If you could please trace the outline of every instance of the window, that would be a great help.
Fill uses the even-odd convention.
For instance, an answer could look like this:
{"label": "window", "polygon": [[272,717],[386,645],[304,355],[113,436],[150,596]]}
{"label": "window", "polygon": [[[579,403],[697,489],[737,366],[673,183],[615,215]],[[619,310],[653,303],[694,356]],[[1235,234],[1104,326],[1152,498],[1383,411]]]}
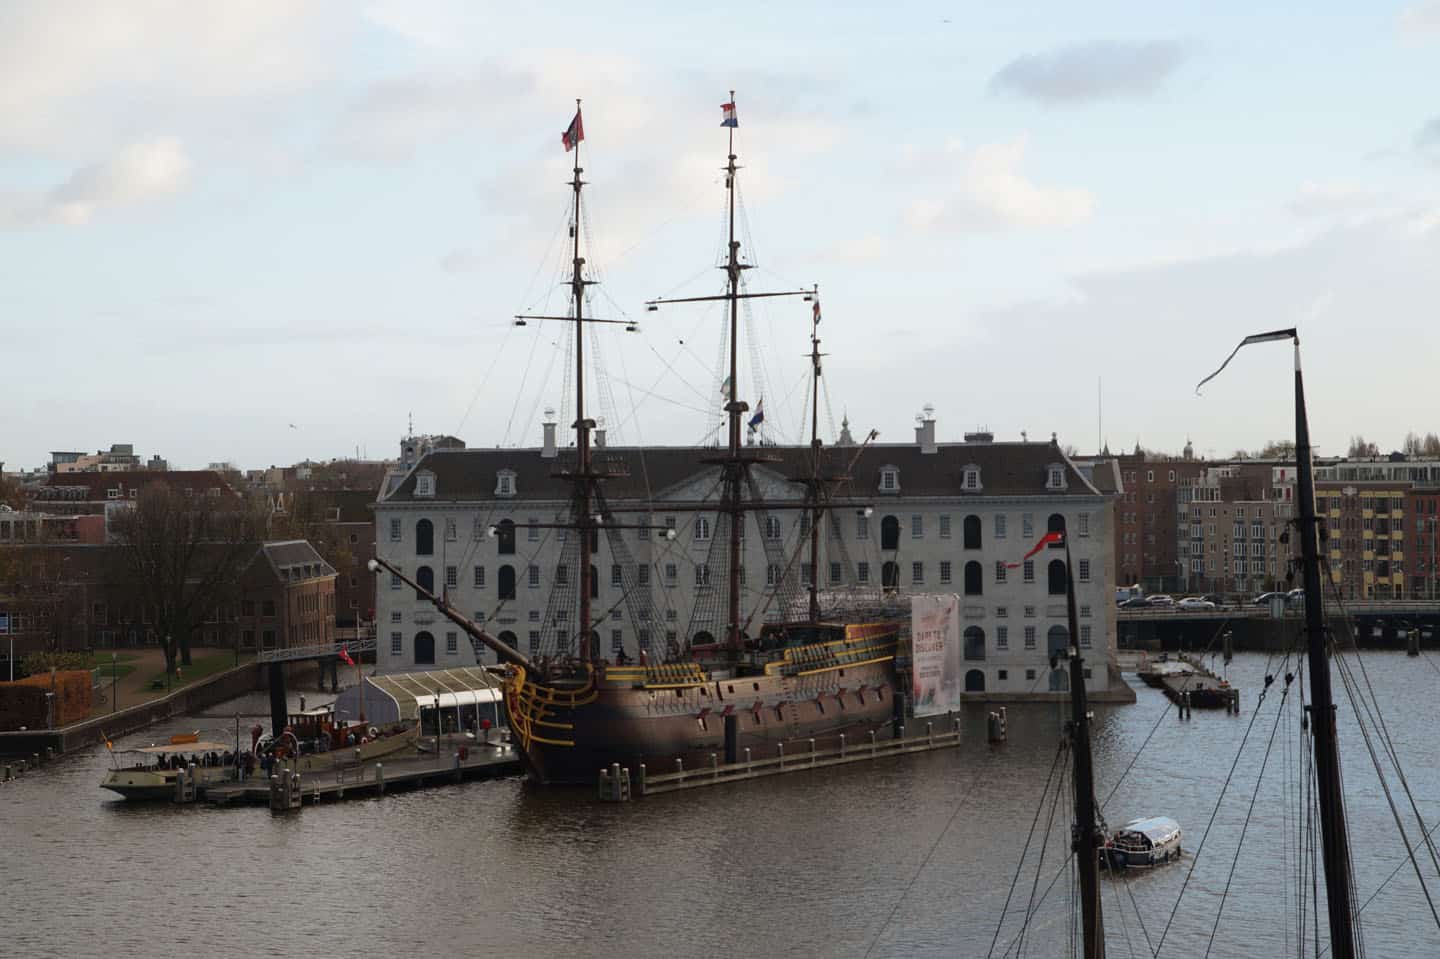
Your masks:
{"label": "window", "polygon": [[458,567],[451,565],[445,567],[445,583],[447,588],[456,588],[458,585]]}
{"label": "window", "polygon": [[650,566],[641,564],[636,567],[636,583],[640,586],[648,586],[650,583]]}
{"label": "window", "polygon": [[1059,490],[1065,488],[1065,475],[1064,466],[1058,465],[1050,465],[1047,469],[1048,474],[1046,488],[1052,490]]}
{"label": "window", "polygon": [[1005,583],[1007,578],[1007,568],[1006,563],[1002,560],[995,561],[995,579],[996,583]]}
{"label": "window", "polygon": [[1087,559],[1082,559],[1078,561],[1079,582],[1090,582],[1090,561]]}
{"label": "window", "polygon": [[710,570],[708,564],[702,563],[695,566],[695,586],[700,587],[707,587],[711,585],[711,581]]}
{"label": "window", "polygon": [[1029,513],[1022,513],[1022,537],[1026,539],[1033,538],[1034,534],[1034,527],[1033,514]]}
{"label": "window", "polygon": [[963,522],[963,549],[981,549],[981,522],[979,517],[975,515],[967,515]]}
{"label": "window", "polygon": [[1090,514],[1085,512],[1077,514],[1077,536],[1085,537],[1089,535],[1089,524]]}
{"label": "window", "polygon": [[982,661],[986,659],[985,638],[983,630],[975,625],[965,629],[962,639],[963,659],[969,661]]}
{"label": "window", "polygon": [[858,584],[868,584],[870,580],[870,571],[868,562],[863,561],[856,564],[856,576]]}
{"label": "window", "polygon": [[1035,583],[1034,560],[1024,560],[1022,570],[1023,574],[1022,578],[1024,583]]}
{"label": "window", "polygon": [[678,577],[678,568],[676,563],[667,563],[665,566],[665,581],[667,586],[672,587],[676,585]]}
{"label": "window", "polygon": [[952,566],[950,561],[940,561],[940,584],[951,584]]}
{"label": "window", "polygon": [[942,514],[939,518],[939,534],[942,539],[947,539],[951,538],[951,516],[947,514]]}
{"label": "window", "polygon": [[[1036,641],[1037,631],[1035,626],[1026,626],[1024,629],[1024,649],[1033,651],[1036,647]],[[1033,678],[1033,670],[1027,670],[1027,678]]]}
{"label": "window", "polygon": [[416,475],[415,496],[420,497],[433,497],[435,490],[435,479],[433,473],[423,472]]}
{"label": "window", "polygon": [[1002,650],[1008,649],[1008,626],[997,626],[995,630],[996,648]]}
{"label": "window", "polygon": [[403,651],[403,634],[398,631],[392,631],[390,635],[391,641],[391,655],[400,655]]}
{"label": "window", "polygon": [[980,477],[980,470],[978,466],[973,464],[964,467],[962,475],[962,490],[969,492],[981,491],[982,487]]}
{"label": "window", "polygon": [[911,520],[911,534],[913,539],[918,539],[923,538],[923,517],[920,515],[912,515]]}
{"label": "window", "polygon": [[964,595],[982,595],[983,591],[982,574],[982,565],[977,561],[972,560],[966,563],[964,569]]}
{"label": "window", "polygon": [[899,545],[900,527],[898,518],[892,515],[888,515],[882,518],[881,529],[881,551],[892,551],[897,550]]}
{"label": "window", "polygon": [[391,518],[389,522],[389,537],[392,542],[397,542],[401,540],[402,536],[402,522],[400,518]]}
{"label": "window", "polygon": [[427,519],[422,519],[416,522],[415,533],[416,544],[415,549],[416,555],[433,555],[434,551],[433,542],[433,523]]}
{"label": "window", "polygon": [[1146,475],[1146,482],[1149,483],[1154,482],[1154,470],[1147,470]]}
{"label": "window", "polygon": [[833,585],[840,584],[842,580],[842,564],[839,562],[831,562],[829,565],[829,583]]}
{"label": "window", "polygon": [[402,612],[398,610],[391,611],[390,623],[395,624],[399,624],[403,622],[403,616]]}
{"label": "window", "polygon": [[1092,628],[1091,624],[1080,624],[1080,646],[1083,648],[1091,648]]}
{"label": "window", "polygon": [[501,470],[497,472],[497,484],[494,493],[495,496],[512,497],[516,494],[516,487],[515,482],[516,472],[508,470]]}
{"label": "window", "polygon": [[1176,471],[1172,469],[1168,471],[1168,481],[1173,484],[1176,480]]}
{"label": "window", "polygon": [[912,562],[912,584],[923,584],[924,580],[924,566],[923,562]]}
{"label": "window", "polygon": [[399,574],[395,572],[391,573],[390,585],[391,589],[399,589],[402,585],[401,579]]}
{"label": "window", "polygon": [[473,568],[473,586],[476,588],[484,588],[485,584],[485,567],[478,565]]}
{"label": "window", "polygon": [[993,536],[997,539],[1002,539],[1006,538],[1006,514],[996,514],[993,519],[993,525],[994,529]]}
{"label": "window", "polygon": [[802,563],[800,576],[802,585],[809,586],[813,581],[813,567],[808,563]]}
{"label": "window", "polygon": [[703,516],[696,518],[694,526],[694,540],[701,541],[709,540],[711,536],[711,528],[709,519]]}
{"label": "window", "polygon": [[995,608],[995,614],[996,618],[1008,618],[1008,608],[1004,606],[1000,606]]}
{"label": "window", "polygon": [[622,567],[618,564],[612,564],[610,580],[612,588],[622,588]]}
{"label": "window", "polygon": [[447,541],[453,542],[457,540],[457,532],[456,523],[453,518],[448,518],[444,520],[444,534]]}
{"label": "window", "polygon": [[880,491],[889,493],[898,492],[899,488],[898,469],[894,467],[882,467],[880,475]]}
{"label": "window", "polygon": [[529,652],[533,656],[539,653],[541,642],[541,635],[540,631],[532,630],[528,632]]}
{"label": "window", "polygon": [[498,573],[497,591],[499,600],[514,600],[516,596],[516,575],[514,567],[507,564],[500,567]]}
{"label": "window", "polygon": [[514,555],[516,551],[515,528],[513,521],[506,519],[496,524],[495,529],[498,542],[498,553],[502,555]]}
{"label": "window", "polygon": [[1083,604],[1079,606],[1078,612],[1079,618],[1089,618],[1091,615],[1091,606]]}
{"label": "window", "polygon": [[[246,599],[241,601],[241,615],[247,617],[253,617],[255,614],[255,601]],[[148,615],[149,611],[147,607],[145,622],[149,623],[149,619]]]}
{"label": "window", "polygon": [[[262,616],[265,618],[274,618],[276,614],[276,605],[273,599],[267,599],[262,601]],[[103,612],[98,621],[104,623]]]}
{"label": "window", "polygon": [[770,540],[779,540],[782,535],[782,524],[778,517],[772,516],[767,516],[765,522],[765,537]]}
{"label": "window", "polygon": [[[1052,513],[1047,520],[1047,533],[1059,533],[1064,534],[1066,530],[1066,525],[1064,515],[1057,513]],[[1048,545],[1050,549],[1061,549],[1065,546],[1063,542],[1052,542]]]}
{"label": "window", "polygon": [[[527,568],[527,586],[533,589],[540,587],[540,566],[531,563]],[[568,565],[561,564],[557,566],[555,580],[556,586],[563,586],[568,585]]]}
{"label": "window", "polygon": [[458,633],[454,631],[448,631],[446,634],[446,650],[447,654],[454,655],[458,652]]}
{"label": "window", "polygon": [[416,595],[416,599],[420,600],[425,598],[424,593],[434,593],[434,574],[431,567],[422,565],[416,571],[415,581],[417,586]]}
{"label": "window", "polygon": [[1036,607],[1033,605],[1026,605],[1023,609],[1023,616],[1028,619],[1036,617]]}
{"label": "window", "polygon": [[623,630],[615,629],[611,631],[611,652],[618,653],[623,651]]}

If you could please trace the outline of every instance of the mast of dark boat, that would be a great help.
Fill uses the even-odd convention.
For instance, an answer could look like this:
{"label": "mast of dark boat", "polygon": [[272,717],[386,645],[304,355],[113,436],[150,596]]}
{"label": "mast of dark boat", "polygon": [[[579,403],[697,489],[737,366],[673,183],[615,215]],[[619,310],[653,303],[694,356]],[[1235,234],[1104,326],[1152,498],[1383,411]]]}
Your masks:
{"label": "mast of dark boat", "polygon": [[812,350],[810,356],[812,367],[812,398],[811,473],[809,485],[809,496],[811,501],[810,548],[809,621],[816,624],[820,618],[818,595],[819,565],[819,528],[821,519],[820,496],[822,444],[818,432],[818,406],[821,370],[818,333],[819,312],[817,287],[813,292],[815,306],[812,312]]}
{"label": "mast of dark boat", "polygon": [[1353,959],[1361,951],[1354,922],[1355,906],[1344,798],[1341,785],[1336,720],[1324,621],[1318,541],[1319,523],[1315,513],[1312,458],[1297,329],[1291,328],[1246,336],[1221,366],[1197,385],[1197,391],[1222,371],[1238,352],[1249,344],[1279,340],[1293,341],[1296,438],[1296,459],[1299,513],[1295,526],[1301,541],[1301,566],[1305,606],[1305,626],[1311,695],[1310,712],[1328,914],[1332,953],[1338,959]]}
{"label": "mast of dark boat", "polygon": [[727,274],[726,292],[718,296],[659,298],[647,302],[647,309],[656,310],[661,304],[724,301],[728,304],[728,372],[725,410],[728,417],[728,440],[726,454],[720,461],[722,468],[721,512],[729,518],[727,576],[726,649],[732,657],[738,658],[743,648],[741,610],[741,531],[745,513],[742,491],[750,463],[760,461],[760,457],[746,454],[742,446],[742,415],[749,409],[748,404],[738,398],[738,306],[741,299],[792,296],[810,297],[810,290],[776,292],[742,293],[740,289],[742,272],[753,267],[740,259],[740,247],[735,228],[737,157],[734,146],[734,133],[738,124],[734,120],[735,93],[732,89],[727,105],[728,157],[724,171],[726,175],[728,229],[728,253],[723,268]]}
{"label": "mast of dark boat", "polygon": [[[577,461],[575,478],[577,495],[577,514],[574,519],[579,540],[578,565],[579,599],[578,624],[582,633],[578,639],[582,659],[590,663],[596,656],[591,639],[591,537],[594,524],[591,505],[594,479],[590,462],[590,431],[594,423],[586,418],[584,404],[584,292],[586,284],[579,248],[581,195],[584,182],[581,178],[580,153],[583,138],[576,141],[572,183],[574,201],[571,227],[572,241],[572,271],[571,284],[575,330],[576,415],[574,426],[576,433]],[[577,98],[577,116],[582,102]]]}
{"label": "mast of dark boat", "polygon": [[1081,906],[1083,953],[1084,959],[1101,959],[1105,956],[1103,917],[1099,889],[1099,852],[1103,839],[1097,820],[1091,747],[1090,725],[1094,715],[1089,711],[1082,658],[1079,651],[1079,628],[1072,562],[1068,534],[1065,539],[1067,610],[1070,643],[1068,649],[1072,713],[1068,728],[1072,755],[1075,817],[1072,829],[1072,851],[1076,858]]}

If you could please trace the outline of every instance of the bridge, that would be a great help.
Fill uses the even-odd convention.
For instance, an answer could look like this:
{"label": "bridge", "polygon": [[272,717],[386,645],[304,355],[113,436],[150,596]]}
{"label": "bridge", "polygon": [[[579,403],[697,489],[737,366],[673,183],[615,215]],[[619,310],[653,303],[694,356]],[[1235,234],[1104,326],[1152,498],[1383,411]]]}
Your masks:
{"label": "bridge", "polygon": [[275,663],[325,659],[331,657],[338,658],[342,649],[353,657],[365,652],[374,653],[377,648],[377,639],[372,635],[367,638],[349,641],[298,647],[280,647],[262,650],[257,654],[256,661],[260,663]]}
{"label": "bridge", "polygon": [[[1223,606],[1212,609],[1202,609],[1171,607],[1122,608],[1117,610],[1117,622],[1178,622],[1182,621],[1213,622],[1228,620],[1267,620],[1273,618],[1268,606],[1245,605],[1241,606]],[[1440,601],[1412,600],[1357,601],[1340,604],[1328,601],[1325,605],[1326,616],[1333,617],[1349,614],[1352,619],[1413,619],[1440,618]],[[1287,620],[1304,620],[1304,608],[1302,604],[1288,604],[1281,619]]]}
{"label": "bridge", "polygon": [[[1219,636],[1228,631],[1234,649],[1280,651],[1293,647],[1304,628],[1304,605],[1290,604],[1279,618],[1272,616],[1268,606],[1230,606],[1213,609],[1184,609],[1173,607],[1117,609],[1117,644],[1122,648],[1140,648],[1171,651],[1218,649]],[[1325,612],[1337,641],[1349,643],[1351,635],[1362,648],[1405,649],[1412,629],[1418,629],[1421,648],[1440,648],[1440,601],[1407,600],[1369,601],[1325,604]],[[1340,622],[1347,617],[1353,629],[1346,629]]]}

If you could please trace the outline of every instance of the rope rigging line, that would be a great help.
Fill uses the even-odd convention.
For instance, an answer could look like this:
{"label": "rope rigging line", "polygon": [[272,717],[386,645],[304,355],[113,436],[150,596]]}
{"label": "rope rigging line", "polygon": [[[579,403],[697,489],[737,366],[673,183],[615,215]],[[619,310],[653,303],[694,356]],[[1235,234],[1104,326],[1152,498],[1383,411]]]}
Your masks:
{"label": "rope rigging line", "polygon": [[1182,887],[1165,925],[1160,934],[1155,951],[1157,957],[1162,948],[1202,854],[1206,842],[1217,817],[1218,813],[1260,712],[1260,708],[1268,691],[1268,687],[1262,690],[1231,765],[1211,813],[1201,840],[1194,853]]}
{"label": "rope rigging line", "polygon": [[479,380],[466,406],[455,432],[457,436],[461,433],[479,397],[497,368],[516,328],[513,323],[507,325],[507,329],[499,347],[494,354],[492,361],[489,367]]}
{"label": "rope rigging line", "polygon": [[[1030,894],[1016,949],[1017,959],[1023,956],[1025,934],[1040,905],[1035,898],[1044,861],[1053,829],[1056,813],[1067,777],[1068,767],[1062,763],[1060,777],[1052,798],[1046,827],[1040,847]],[[1062,755],[1068,751],[1068,741],[1062,740]],[[1068,860],[1065,866],[1068,872]]]}
{"label": "rope rigging line", "polygon": [[542,338],[537,334],[533,340],[530,353],[527,358],[520,385],[516,391],[511,413],[504,433],[502,437],[502,445],[508,445],[511,433],[521,400],[524,394],[530,371],[533,365],[534,355]]}
{"label": "rope rigging line", "polygon": [[[1211,933],[1206,945],[1205,958],[1209,957],[1213,948],[1238,863],[1274,744],[1277,731],[1286,706],[1294,674],[1287,673],[1284,680],[1285,684],[1276,709],[1275,717],[1249,803],[1217,910]],[[1265,691],[1274,682],[1274,674],[1266,674]]]}
{"label": "rope rigging line", "polygon": [[986,959],[992,959],[1014,892],[1024,868],[1024,862],[1034,837],[1040,816],[1045,807],[1045,800],[1058,767],[1065,754],[1064,739],[1057,744],[1056,753],[1036,805],[1035,813],[1024,844],[997,923],[995,932]]}

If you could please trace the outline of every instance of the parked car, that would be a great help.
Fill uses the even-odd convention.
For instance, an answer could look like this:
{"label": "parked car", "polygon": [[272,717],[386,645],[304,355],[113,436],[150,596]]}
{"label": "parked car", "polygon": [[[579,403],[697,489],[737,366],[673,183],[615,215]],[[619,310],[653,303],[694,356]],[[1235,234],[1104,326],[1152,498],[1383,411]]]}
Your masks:
{"label": "parked car", "polygon": [[1259,606],[1269,606],[1272,600],[1276,598],[1285,598],[1288,594],[1281,592],[1272,592],[1264,593],[1258,596],[1252,601],[1252,605]]}
{"label": "parked car", "polygon": [[1289,591],[1286,595],[1286,604],[1293,607],[1298,606],[1303,606],[1305,601],[1304,591],[1301,587]]}
{"label": "parked car", "polygon": [[1154,605],[1149,597],[1135,597],[1118,604],[1121,609],[1139,609],[1148,608]]}
{"label": "parked car", "polygon": [[1176,604],[1178,608],[1190,610],[1213,610],[1217,608],[1216,604],[1211,600],[1200,597],[1187,597],[1182,599]]}
{"label": "parked car", "polygon": [[1150,602],[1152,606],[1167,607],[1171,607],[1175,605],[1175,600],[1171,596],[1164,594],[1154,594],[1149,597]]}

